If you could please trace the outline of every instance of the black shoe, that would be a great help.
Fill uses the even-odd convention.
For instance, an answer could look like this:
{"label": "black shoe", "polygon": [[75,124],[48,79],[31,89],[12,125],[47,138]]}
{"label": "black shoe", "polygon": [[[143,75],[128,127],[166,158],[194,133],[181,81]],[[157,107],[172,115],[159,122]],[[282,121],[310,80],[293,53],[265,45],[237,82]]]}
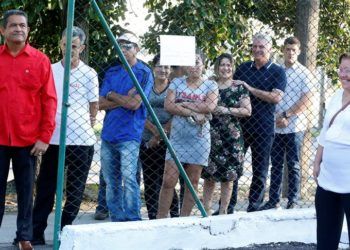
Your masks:
{"label": "black shoe", "polygon": [[287,209],[292,209],[297,207],[297,203],[295,202],[288,202],[286,208]]}
{"label": "black shoe", "polygon": [[36,238],[34,237],[32,241],[31,239],[31,244],[34,245],[44,245],[46,244],[44,236]]}
{"label": "black shoe", "polygon": [[180,217],[179,213],[174,213],[170,212],[170,217],[172,218],[176,218]]}
{"label": "black shoe", "polygon": [[249,213],[250,212],[254,212],[259,211],[259,204],[258,206],[254,205],[253,206],[250,202],[249,204],[246,211]]}
{"label": "black shoe", "polygon": [[234,212],[234,207],[229,206],[227,210],[227,214],[233,214]]}
{"label": "black shoe", "polygon": [[17,238],[14,238],[12,244],[13,246],[17,246],[19,241]]}
{"label": "black shoe", "polygon": [[94,215],[94,219],[97,220],[104,220],[109,217],[109,213],[108,212],[96,211]]}
{"label": "black shoe", "polygon": [[269,201],[267,202],[262,206],[259,208],[259,211],[267,210],[271,209],[275,209],[280,207],[279,203],[274,203]]}

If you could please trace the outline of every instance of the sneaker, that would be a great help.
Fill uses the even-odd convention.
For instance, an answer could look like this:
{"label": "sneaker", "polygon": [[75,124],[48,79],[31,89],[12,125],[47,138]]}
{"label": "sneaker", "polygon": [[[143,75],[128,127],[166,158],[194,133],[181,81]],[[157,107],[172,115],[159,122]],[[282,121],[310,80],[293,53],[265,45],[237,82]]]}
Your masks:
{"label": "sneaker", "polygon": [[269,201],[267,202],[262,206],[258,209],[260,211],[272,209],[276,209],[280,207],[279,203],[273,203]]}
{"label": "sneaker", "polygon": [[18,249],[21,250],[33,250],[34,248],[32,246],[30,241],[19,241],[18,244]]}
{"label": "sneaker", "polygon": [[288,202],[286,208],[287,209],[291,209],[296,208],[297,204],[296,202]]}
{"label": "sneaker", "polygon": [[94,215],[94,219],[97,220],[104,220],[109,217],[109,213],[107,212],[96,211]]}

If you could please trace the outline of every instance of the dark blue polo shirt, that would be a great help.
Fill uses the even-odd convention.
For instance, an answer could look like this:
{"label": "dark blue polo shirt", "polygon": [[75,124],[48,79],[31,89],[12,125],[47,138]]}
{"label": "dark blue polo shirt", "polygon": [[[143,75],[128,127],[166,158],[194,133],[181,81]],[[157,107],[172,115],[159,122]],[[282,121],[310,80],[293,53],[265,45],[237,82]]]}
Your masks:
{"label": "dark blue polo shirt", "polygon": [[[146,106],[142,103],[138,110],[131,110],[120,107],[111,110],[107,110],[105,115],[101,137],[102,139],[111,143],[119,143],[129,141],[136,141],[140,142],[144,127],[147,115],[147,111]],[[105,74],[102,86],[100,90],[100,96],[105,97],[109,91],[113,91],[122,95],[127,95],[130,89],[134,87],[132,80],[125,68],[120,64],[117,65],[110,68]],[[148,98],[154,82],[152,71],[145,63],[139,61],[131,67],[133,72],[135,75],[145,94]]]}
{"label": "dark blue polo shirt", "polygon": [[[254,62],[246,62],[240,65],[236,71],[234,75],[234,79],[244,81],[253,87],[262,90],[271,92],[274,89],[278,89],[284,92],[287,81],[285,72],[283,68],[274,63],[270,61],[259,69],[257,69]],[[274,134],[274,123],[275,104],[269,103],[262,100],[251,94],[250,95],[252,107],[252,115],[248,118],[242,118],[241,120],[242,128],[250,133],[257,133]]]}

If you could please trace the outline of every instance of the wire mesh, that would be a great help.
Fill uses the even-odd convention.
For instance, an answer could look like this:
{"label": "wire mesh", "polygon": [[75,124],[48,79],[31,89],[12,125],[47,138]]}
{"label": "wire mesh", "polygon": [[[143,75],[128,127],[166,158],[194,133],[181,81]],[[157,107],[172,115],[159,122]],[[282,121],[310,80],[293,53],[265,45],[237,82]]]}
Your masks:
{"label": "wire mesh", "polygon": [[[209,214],[232,213],[236,210],[252,211],[279,207],[288,208],[313,206],[316,184],[312,178],[312,164],[317,144],[316,138],[322,125],[326,102],[339,86],[336,71],[336,59],[345,48],[337,35],[331,32],[333,22],[326,22],[332,15],[326,1],[306,6],[313,15],[306,16],[299,1],[288,1],[285,5],[268,1],[149,1],[139,7],[135,1],[104,1],[102,8],[111,25],[112,30],[118,38],[128,32],[135,33],[139,40],[120,40],[124,54],[134,54],[138,59],[133,69],[188,175]],[[169,216],[200,215],[171,158],[152,120],[147,113],[125,70],[122,66],[88,2],[76,1],[75,24],[86,33],[86,42],[79,39],[72,49],[80,59],[78,66],[72,69],[69,98],[65,191],[65,204],[63,208],[63,226],[72,223],[77,215],[94,212],[95,219],[102,220],[110,216],[113,221],[135,220]],[[196,37],[197,46],[202,52],[197,54],[196,67],[161,65],[156,56],[159,52],[159,34],[192,35]],[[57,41],[49,44],[38,38],[41,24],[34,28],[30,42],[49,54],[52,59],[58,97],[62,88],[62,55],[57,45],[61,38],[62,25],[52,32]],[[55,183],[55,175],[58,143],[53,140],[48,151],[43,157],[40,171],[50,167],[50,177],[38,179],[36,194],[39,190],[49,192],[45,187],[40,186],[40,180]],[[59,19],[65,12],[52,6],[38,12],[44,15],[48,10]],[[301,42],[283,44],[287,38],[295,35]],[[50,190],[50,204],[52,210],[54,194]],[[344,23],[339,32],[349,29]],[[344,3],[341,7],[348,11],[349,5]],[[101,111],[95,111],[97,102]],[[262,36],[253,38],[258,32]],[[294,60],[299,55],[299,63]]]}

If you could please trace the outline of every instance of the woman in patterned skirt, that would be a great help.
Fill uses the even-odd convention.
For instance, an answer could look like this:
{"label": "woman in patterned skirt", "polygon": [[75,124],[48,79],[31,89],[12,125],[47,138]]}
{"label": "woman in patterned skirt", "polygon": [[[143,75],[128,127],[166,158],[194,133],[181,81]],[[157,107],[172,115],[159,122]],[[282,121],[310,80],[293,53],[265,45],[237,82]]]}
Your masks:
{"label": "woman in patterned skirt", "polygon": [[208,214],[211,215],[211,204],[216,181],[221,183],[221,193],[219,214],[227,214],[227,209],[232,191],[233,181],[237,180],[242,174],[242,168],[244,156],[244,142],[241,128],[238,117],[251,116],[251,105],[248,91],[241,85],[235,86],[232,79],[233,75],[233,60],[231,55],[224,53],[218,57],[215,63],[214,69],[219,89],[219,96],[218,105],[213,114],[213,118],[210,123],[211,125],[211,150],[208,167],[202,172],[202,176],[205,180],[204,185],[204,206]]}

